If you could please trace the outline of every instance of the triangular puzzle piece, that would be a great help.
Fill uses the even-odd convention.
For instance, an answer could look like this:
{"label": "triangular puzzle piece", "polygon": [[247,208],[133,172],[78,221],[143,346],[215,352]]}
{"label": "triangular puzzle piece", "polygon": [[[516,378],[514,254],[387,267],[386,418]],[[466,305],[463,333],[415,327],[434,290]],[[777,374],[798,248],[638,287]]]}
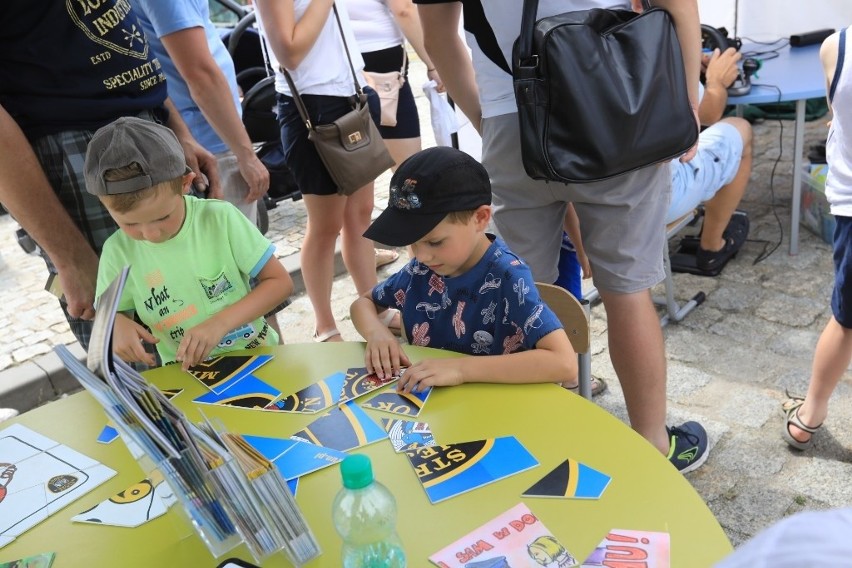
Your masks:
{"label": "triangular puzzle piece", "polygon": [[342,451],[347,451],[388,437],[386,432],[379,426],[361,409],[357,405],[350,401],[331,410],[316,419],[304,429],[294,434],[293,437],[297,437],[322,446]]}
{"label": "triangular puzzle piece", "polygon": [[338,402],[345,378],[344,372],[339,372],[329,376],[322,380],[272,403],[266,406],[264,410],[285,412],[304,413],[315,413],[330,407]]}
{"label": "triangular puzzle piece", "polygon": [[547,497],[585,499],[599,499],[610,482],[611,477],[593,468],[569,458],[551,471],[521,495],[531,497]]}
{"label": "triangular puzzle piece", "polygon": [[356,368],[350,368],[346,371],[346,375],[339,399],[338,403],[344,403],[364,395],[384,386],[394,383],[399,379],[399,375],[395,375],[391,377],[383,379],[379,378],[375,373],[369,373],[365,367],[358,367]]}
{"label": "triangular puzzle piece", "polygon": [[400,452],[412,449],[419,446],[430,446],[437,445],[427,423],[404,420],[382,419],[382,423],[396,452]]}
{"label": "triangular puzzle piece", "polygon": [[432,391],[432,387],[428,387],[421,392],[399,392],[390,389],[384,392],[379,393],[360,405],[363,407],[390,413],[408,416],[417,416],[422,409]]}

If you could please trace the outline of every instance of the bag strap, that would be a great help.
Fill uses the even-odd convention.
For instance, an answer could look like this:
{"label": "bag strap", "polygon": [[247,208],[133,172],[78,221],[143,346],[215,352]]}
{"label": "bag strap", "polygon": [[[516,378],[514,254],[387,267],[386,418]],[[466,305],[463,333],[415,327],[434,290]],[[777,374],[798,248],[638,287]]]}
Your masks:
{"label": "bag strap", "polygon": [[405,74],[406,67],[407,61],[407,53],[405,48],[405,44],[402,45],[403,55],[403,60],[401,70],[400,69],[400,74],[404,76]]}
{"label": "bag strap", "polygon": [[[313,130],[309,115],[302,99],[288,70],[283,65],[279,67],[287,82],[298,111],[304,123],[309,130]],[[332,7],[344,47],[349,65],[352,75],[356,93],[355,96],[359,98],[363,96],[363,92],[360,85],[357,80],[357,75],[354,68],[337,8],[336,3],[333,3]]]}

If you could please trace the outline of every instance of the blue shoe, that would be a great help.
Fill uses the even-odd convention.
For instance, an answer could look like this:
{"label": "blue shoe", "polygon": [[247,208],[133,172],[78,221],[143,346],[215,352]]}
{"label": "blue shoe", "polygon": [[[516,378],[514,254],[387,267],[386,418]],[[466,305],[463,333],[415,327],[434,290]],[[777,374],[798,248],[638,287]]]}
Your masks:
{"label": "blue shoe", "polygon": [[698,422],[688,421],[678,427],[666,428],[670,438],[670,448],[667,457],[672,464],[682,473],[690,472],[699,468],[706,460],[709,455],[709,449],[706,431]]}

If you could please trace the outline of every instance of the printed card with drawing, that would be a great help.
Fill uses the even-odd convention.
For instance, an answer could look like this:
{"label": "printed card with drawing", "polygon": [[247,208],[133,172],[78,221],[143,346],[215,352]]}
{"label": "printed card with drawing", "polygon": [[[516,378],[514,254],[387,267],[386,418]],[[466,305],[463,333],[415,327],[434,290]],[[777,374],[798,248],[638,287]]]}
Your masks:
{"label": "printed card with drawing", "polygon": [[222,393],[208,392],[196,398],[192,402],[248,409],[262,409],[273,402],[281,393],[275,388],[252,375],[247,375],[236,384],[228,388]]}
{"label": "printed card with drawing", "polygon": [[627,568],[635,566],[639,568],[670,568],[670,535],[666,533],[635,530],[613,529],[607,535],[590,555],[583,562],[581,566],[585,567],[615,566]]}
{"label": "printed card with drawing", "polygon": [[304,429],[294,434],[293,437],[303,439],[316,444],[343,452],[387,438],[387,433],[377,424],[358,406],[351,401],[332,409],[316,419]]}
{"label": "printed card with drawing", "polygon": [[19,535],[103,483],[115,475],[115,471],[68,447],[39,434],[20,424],[15,424],[0,431],[0,547],[10,543]]}
{"label": "printed card with drawing", "polygon": [[400,420],[382,419],[383,426],[387,432],[392,445],[397,453],[404,451],[413,449],[419,446],[434,446],[436,444],[428,424],[421,422],[416,422],[405,420]]}
{"label": "printed card with drawing", "polygon": [[391,389],[379,393],[360,405],[363,407],[390,413],[408,416],[417,416],[421,411],[433,389],[429,387],[420,392],[401,392]]}
{"label": "printed card with drawing", "polygon": [[338,403],[343,403],[357,398],[384,386],[394,383],[399,379],[399,375],[383,379],[379,378],[375,373],[369,373],[365,367],[360,367],[356,368],[350,368],[346,371],[345,378]]}
{"label": "printed card with drawing", "polygon": [[47,553],[43,553],[7,562],[0,562],[0,568],[51,568],[56,555],[52,552]]}
{"label": "printed card with drawing", "polygon": [[430,561],[441,568],[492,568],[545,567],[560,568],[578,566],[578,562],[574,556],[522,502],[514,507],[429,557]]}
{"label": "printed card with drawing", "polygon": [[154,482],[150,479],[144,479],[98,504],[94,507],[71,518],[72,521],[87,523],[126,527],[136,527],[165,514],[170,506],[175,503],[177,499],[170,487],[160,478],[159,482]]}
{"label": "printed card with drawing", "polygon": [[338,402],[346,375],[342,371],[331,375],[305,388],[284,397],[266,406],[263,410],[299,413],[315,413],[330,407]]}
{"label": "printed card with drawing", "polygon": [[488,439],[444,445],[414,448],[405,452],[430,501],[434,504],[537,466],[538,462],[514,436]]}
{"label": "printed card with drawing", "polygon": [[189,368],[189,373],[216,394],[220,394],[252,373],[272,359],[272,355],[224,355],[207,360],[200,364]]}

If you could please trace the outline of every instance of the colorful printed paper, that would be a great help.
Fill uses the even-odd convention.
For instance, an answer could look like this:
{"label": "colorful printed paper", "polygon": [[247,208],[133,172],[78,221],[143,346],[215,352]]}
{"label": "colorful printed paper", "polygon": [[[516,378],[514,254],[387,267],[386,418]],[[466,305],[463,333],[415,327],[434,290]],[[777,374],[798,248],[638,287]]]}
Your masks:
{"label": "colorful printed paper", "polygon": [[522,496],[537,497],[547,497],[585,499],[599,499],[611,481],[611,477],[603,473],[577,461],[569,458],[524,492]]}
{"label": "colorful printed paper", "polygon": [[7,545],[22,533],[87,493],[115,475],[115,471],[68,447],[39,434],[20,424],[14,424],[0,431],[0,547]]}
{"label": "colorful printed paper", "polygon": [[343,452],[387,438],[386,432],[377,424],[360,408],[355,403],[350,401],[335,408],[325,413],[311,423],[305,429],[293,434],[293,437],[300,438],[316,444]]}
{"label": "colorful printed paper", "polygon": [[432,387],[428,387],[421,392],[412,392],[408,393],[389,390],[377,394],[373,397],[361,404],[362,407],[407,416],[417,416],[422,409],[432,391]]}
{"label": "colorful printed paper", "polygon": [[670,537],[669,533],[617,529],[613,529],[583,563],[581,567],[616,566],[620,568],[670,568]]}
{"label": "colorful printed paper", "polygon": [[165,514],[170,506],[176,502],[176,497],[167,483],[161,479],[155,484],[149,479],[144,479],[139,482],[116,494],[92,508],[71,518],[72,521],[123,527],[136,527]]}
{"label": "colorful printed paper", "polygon": [[427,423],[402,420],[382,419],[382,423],[396,452],[400,452],[413,449],[419,446],[432,446],[437,445]]}
{"label": "colorful printed paper", "polygon": [[321,411],[338,403],[346,375],[342,371],[329,376],[322,380],[270,404],[266,406],[264,410],[300,413],[313,413]]}
{"label": "colorful printed paper", "polygon": [[250,409],[263,409],[281,395],[280,391],[271,386],[252,375],[247,375],[220,394],[213,392],[206,393],[196,398],[192,402]]}
{"label": "colorful printed paper", "polygon": [[26,557],[21,559],[13,560],[9,562],[0,562],[0,568],[50,568],[52,565],[55,558],[55,553],[49,552]]}
{"label": "colorful printed paper", "polygon": [[338,402],[341,403],[348,402],[375,390],[398,381],[399,375],[383,379],[379,378],[375,373],[369,373],[365,367],[359,367],[357,368],[351,368],[346,371],[344,382]]}
{"label": "colorful printed paper", "polygon": [[537,567],[541,566],[557,568],[578,566],[577,560],[567,548],[555,538],[543,524],[524,504],[520,503],[508,511],[502,514],[429,557],[430,561],[441,568],[500,568]]}
{"label": "colorful printed paper", "polygon": [[293,439],[283,439],[246,435],[242,437],[267,459],[277,466],[284,480],[291,480],[342,461],[347,456],[344,452],[317,445],[299,438]]}
{"label": "colorful printed paper", "polygon": [[427,494],[429,499],[433,504],[521,472],[538,465],[537,461],[514,436],[509,436],[501,438],[489,439],[445,445],[416,448],[405,452]]}
{"label": "colorful printed paper", "polygon": [[249,375],[272,359],[272,355],[224,355],[206,361],[198,365],[190,367],[188,371],[191,375],[216,394],[220,394],[237,383],[243,378]]}

